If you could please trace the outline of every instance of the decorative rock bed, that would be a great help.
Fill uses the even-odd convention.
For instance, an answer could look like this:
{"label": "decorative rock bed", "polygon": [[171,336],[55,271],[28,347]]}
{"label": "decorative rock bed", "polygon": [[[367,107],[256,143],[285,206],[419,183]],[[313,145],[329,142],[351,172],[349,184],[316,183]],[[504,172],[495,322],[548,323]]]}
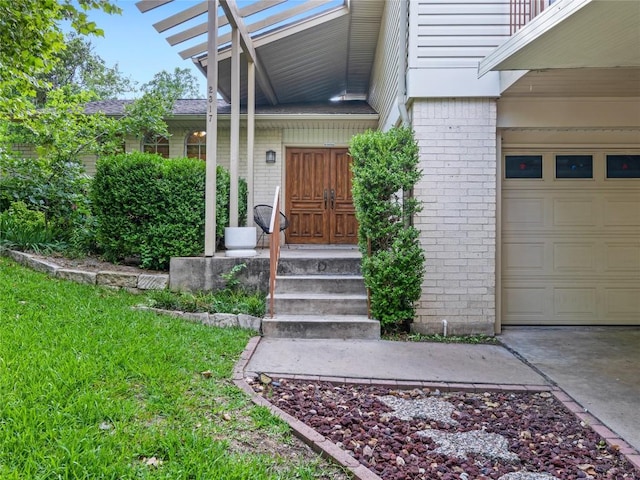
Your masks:
{"label": "decorative rock bed", "polygon": [[607,445],[603,438],[571,412],[549,392],[441,392],[437,390],[421,389],[406,391],[368,385],[336,385],[329,383],[288,380],[284,379],[270,384],[248,380],[255,391],[272,404],[306,425],[344,451],[372,473],[361,478],[381,478],[385,480],[566,480],[591,479],[640,480],[640,474],[615,445]]}

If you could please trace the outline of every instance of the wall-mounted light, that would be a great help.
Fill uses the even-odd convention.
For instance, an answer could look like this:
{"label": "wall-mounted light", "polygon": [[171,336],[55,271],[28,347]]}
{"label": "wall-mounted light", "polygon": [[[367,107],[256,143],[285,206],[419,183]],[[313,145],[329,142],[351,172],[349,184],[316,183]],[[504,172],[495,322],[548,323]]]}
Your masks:
{"label": "wall-mounted light", "polygon": [[267,152],[266,150],[266,163],[275,163],[276,161],[276,152],[272,150],[268,150]]}

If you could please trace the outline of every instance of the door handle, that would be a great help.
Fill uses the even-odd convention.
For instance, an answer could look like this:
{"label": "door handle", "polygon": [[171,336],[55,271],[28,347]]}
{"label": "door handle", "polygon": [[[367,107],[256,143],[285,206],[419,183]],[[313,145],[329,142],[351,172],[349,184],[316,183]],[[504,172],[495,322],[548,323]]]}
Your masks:
{"label": "door handle", "polygon": [[324,204],[324,208],[327,209],[328,195],[326,188],[323,193]]}
{"label": "door handle", "polygon": [[331,189],[331,209],[335,209],[335,190],[333,189]]}

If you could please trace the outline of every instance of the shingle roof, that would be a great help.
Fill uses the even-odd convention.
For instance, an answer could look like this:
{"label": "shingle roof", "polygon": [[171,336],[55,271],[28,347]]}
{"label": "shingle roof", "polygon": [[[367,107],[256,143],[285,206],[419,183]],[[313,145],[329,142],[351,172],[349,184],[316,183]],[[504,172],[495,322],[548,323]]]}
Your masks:
{"label": "shingle roof", "polygon": [[[369,114],[374,116],[377,112],[365,101],[357,100],[352,101],[298,104],[282,104],[274,106],[256,106],[256,114],[280,114],[289,115],[312,114]],[[91,114],[100,112],[109,115],[123,115],[126,104],[131,104],[134,100],[102,100],[88,103],[85,109],[86,113]],[[185,115],[206,115],[206,99],[178,99],[174,104],[172,113],[176,116]],[[230,114],[232,106],[223,100],[218,100],[218,114]],[[242,107],[241,112],[246,114],[246,108]]]}

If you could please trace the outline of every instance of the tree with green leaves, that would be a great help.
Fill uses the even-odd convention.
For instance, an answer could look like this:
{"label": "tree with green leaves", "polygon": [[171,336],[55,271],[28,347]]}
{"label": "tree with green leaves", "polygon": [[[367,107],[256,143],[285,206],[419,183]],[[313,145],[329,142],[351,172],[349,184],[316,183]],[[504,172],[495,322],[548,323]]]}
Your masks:
{"label": "tree with green leaves", "polygon": [[50,71],[40,74],[38,80],[41,85],[36,90],[36,105],[41,107],[45,104],[48,92],[64,87],[68,87],[72,93],[79,93],[83,91],[93,91],[97,100],[114,99],[123,94],[134,91],[136,83],[121,72],[117,64],[111,67],[106,65],[105,61],[95,52],[89,39],[76,33],[68,33],[65,38],[65,48],[55,54],[53,67]]}
{"label": "tree with green leaves", "polygon": [[164,70],[155,74],[151,81],[142,85],[142,91],[147,94],[154,94],[168,99],[172,102],[181,98],[197,98],[199,94],[199,84],[198,80],[188,68],[181,69],[176,67],[173,72],[168,72]]}
{"label": "tree with green leaves", "polygon": [[43,87],[47,82],[41,77],[52,70],[56,63],[56,55],[65,49],[64,35],[61,28],[61,22],[68,21],[76,32],[83,35],[103,35],[103,31],[88,18],[87,10],[98,9],[110,14],[121,13],[121,9],[109,0],[0,0],[0,118],[15,118],[25,111],[33,108],[33,103],[29,100],[35,97],[37,89]]}

